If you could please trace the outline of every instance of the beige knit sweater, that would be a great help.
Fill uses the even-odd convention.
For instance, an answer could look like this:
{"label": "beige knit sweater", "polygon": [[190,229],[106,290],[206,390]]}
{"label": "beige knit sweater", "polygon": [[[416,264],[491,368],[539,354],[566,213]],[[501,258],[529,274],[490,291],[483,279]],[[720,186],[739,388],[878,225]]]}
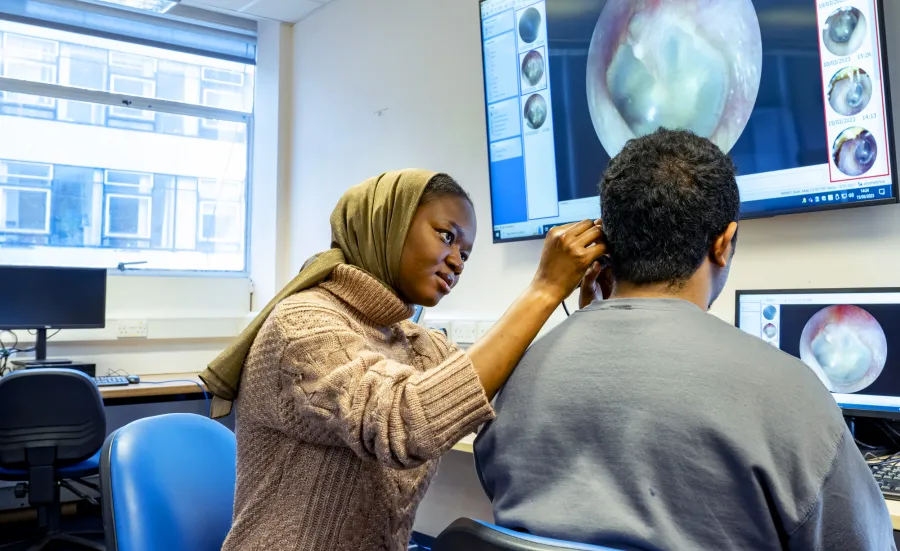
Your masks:
{"label": "beige knit sweater", "polygon": [[415,511],[437,467],[437,459],[477,426],[494,416],[469,358],[446,341],[441,333],[431,333],[408,321],[412,309],[365,272],[346,265],[338,267],[327,282],[282,301],[258,334],[245,365],[237,405],[237,483],[233,526],[222,551],[406,551]]}

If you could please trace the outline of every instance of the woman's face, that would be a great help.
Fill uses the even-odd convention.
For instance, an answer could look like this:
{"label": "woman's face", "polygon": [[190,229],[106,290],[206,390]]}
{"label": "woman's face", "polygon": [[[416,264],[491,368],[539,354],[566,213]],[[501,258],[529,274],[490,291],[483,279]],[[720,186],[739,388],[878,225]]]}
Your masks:
{"label": "woman's face", "polygon": [[409,229],[401,256],[400,267],[400,292],[405,301],[427,307],[434,307],[456,285],[473,248],[476,230],[476,218],[473,207],[466,199],[446,194],[419,206]]}

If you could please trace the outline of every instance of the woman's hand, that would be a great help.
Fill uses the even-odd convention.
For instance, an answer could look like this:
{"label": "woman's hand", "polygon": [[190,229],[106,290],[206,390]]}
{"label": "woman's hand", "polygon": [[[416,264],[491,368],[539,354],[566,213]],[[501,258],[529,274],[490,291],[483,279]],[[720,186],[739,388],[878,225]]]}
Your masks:
{"label": "woman's hand", "polygon": [[540,263],[532,284],[535,287],[548,294],[559,302],[571,294],[585,276],[585,272],[591,267],[592,263],[606,253],[606,248],[603,242],[600,221],[585,220],[581,222],[552,228],[546,238]]}
{"label": "woman's hand", "polygon": [[579,304],[579,308],[583,308],[600,299],[605,300],[611,295],[613,282],[611,265],[608,257],[604,257],[593,262],[585,274],[580,287]]}
{"label": "woman's hand", "polygon": [[563,299],[571,294],[593,262],[605,254],[607,248],[603,245],[602,234],[599,221],[586,221],[555,228],[548,233],[544,247],[540,264],[533,281],[491,329],[468,350],[468,354],[476,370],[488,398],[492,399],[504,383],[544,324]]}

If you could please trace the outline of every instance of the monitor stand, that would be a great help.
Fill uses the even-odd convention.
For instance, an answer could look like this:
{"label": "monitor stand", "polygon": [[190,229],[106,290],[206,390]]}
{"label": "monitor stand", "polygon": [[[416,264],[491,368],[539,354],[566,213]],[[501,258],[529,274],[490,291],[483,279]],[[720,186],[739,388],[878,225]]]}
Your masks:
{"label": "monitor stand", "polygon": [[31,360],[16,360],[11,362],[13,365],[26,368],[45,367],[49,367],[61,365],[69,365],[73,363],[71,360],[61,359],[46,359],[47,347],[47,328],[40,328],[36,330],[36,339],[34,347],[35,358]]}

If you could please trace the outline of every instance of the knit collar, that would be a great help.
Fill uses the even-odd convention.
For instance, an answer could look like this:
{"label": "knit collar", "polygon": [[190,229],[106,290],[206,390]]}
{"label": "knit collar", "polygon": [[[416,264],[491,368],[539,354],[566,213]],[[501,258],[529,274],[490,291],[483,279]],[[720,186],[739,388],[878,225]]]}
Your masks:
{"label": "knit collar", "polygon": [[322,284],[324,288],[347,303],[374,324],[380,326],[389,326],[411,317],[414,312],[413,306],[404,302],[391,290],[366,272],[352,265],[342,264],[335,268],[328,280]]}

